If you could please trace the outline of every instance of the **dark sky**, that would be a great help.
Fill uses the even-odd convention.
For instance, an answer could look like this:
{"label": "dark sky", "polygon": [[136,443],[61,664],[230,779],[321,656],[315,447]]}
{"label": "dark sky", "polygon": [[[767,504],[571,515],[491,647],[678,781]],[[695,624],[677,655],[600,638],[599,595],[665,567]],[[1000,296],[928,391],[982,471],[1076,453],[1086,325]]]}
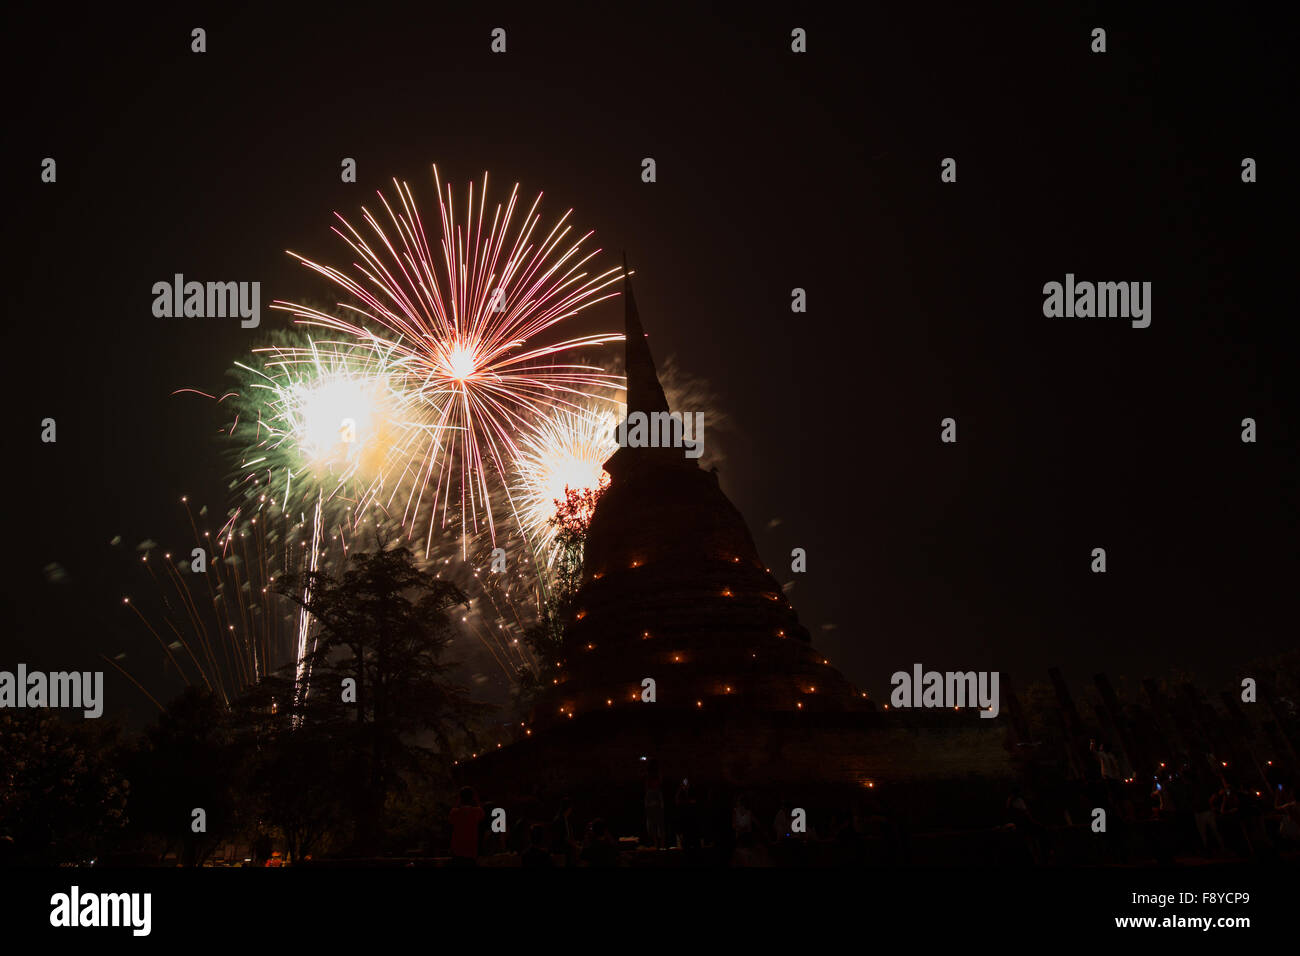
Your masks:
{"label": "dark sky", "polygon": [[[7,15],[8,407],[13,421],[1,666],[103,669],[95,654],[122,651],[155,693],[175,692],[149,639],[121,608],[134,542],[185,540],[181,493],[224,509],[225,472],[211,436],[221,417],[202,400],[170,397],[176,387],[220,388],[224,370],[285,316],[266,311],[270,299],[328,299],[329,288],[284,254],[285,248],[343,266],[351,260],[328,230],[335,208],[351,217],[396,175],[432,203],[431,162],[458,188],[490,170],[493,197],[544,190],[547,221],[567,209],[613,258],[625,248],[637,272],[637,300],[656,355],[709,382],[732,426],[706,435],[726,452],[720,477],[777,572],[798,545],[810,558],[790,595],[819,647],[856,682],[881,696],[897,668],[998,668],[1026,683],[1056,663],[1078,680],[1102,670],[1135,678],[1185,666],[1213,686],[1231,680],[1240,664],[1294,645],[1297,556],[1293,322],[1289,129],[1288,33],[1262,13],[1186,10],[1139,20],[1126,7],[929,8],[922,14],[811,12],[805,3],[729,16],[657,5],[579,14],[538,8],[349,5],[346,14],[290,14],[221,4],[133,18],[43,8]],[[200,280],[261,280],[264,330],[246,331],[234,320],[154,319],[151,285],[178,272]],[[1070,272],[1093,281],[1152,281],[1153,324],[1044,318],[1041,286]],[[149,706],[110,673],[108,712]],[[619,329],[619,303],[588,312],[575,329]],[[939,420],[957,418],[959,444],[940,444]],[[508,54],[488,52],[492,27],[508,29]],[[791,27],[808,29],[809,53],[789,52]],[[359,160],[357,185],[338,181],[343,156]],[[207,28],[209,53],[189,53],[192,27]],[[39,421],[57,418],[58,444],[39,443]],[[1092,27],[1108,29],[1108,53],[1088,52]],[[1258,159],[1259,183],[1240,182],[1241,157]],[[790,289],[808,289],[808,314],[790,313]],[[1091,548],[1107,548],[1108,574],[1089,572]],[[1243,416],[1259,421],[1258,444],[1238,440]],[[58,159],[58,184],[38,181],[43,157]],[[957,158],[958,183],[940,183],[940,159]],[[644,156],[657,159],[658,183],[640,182]],[[54,561],[68,578],[48,584],[42,568]]]}

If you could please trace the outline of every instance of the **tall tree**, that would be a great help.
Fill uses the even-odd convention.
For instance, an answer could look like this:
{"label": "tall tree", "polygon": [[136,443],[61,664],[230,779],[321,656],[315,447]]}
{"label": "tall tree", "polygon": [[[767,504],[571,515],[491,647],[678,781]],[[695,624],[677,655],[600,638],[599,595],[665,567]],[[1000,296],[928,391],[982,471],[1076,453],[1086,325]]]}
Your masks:
{"label": "tall tree", "polygon": [[281,591],[307,610],[318,630],[314,652],[309,655],[310,695],[328,695],[341,702],[355,731],[356,830],[354,851],[376,853],[383,843],[385,806],[390,794],[402,784],[400,773],[418,770],[423,749],[414,743],[415,734],[429,733],[444,752],[456,731],[470,732],[468,720],[485,709],[447,676],[454,665],[442,659],[452,631],[449,609],[468,602],[457,586],[417,567],[409,548],[385,548],[381,542],[378,551],[352,554],[341,578],[320,570],[281,584]]}
{"label": "tall tree", "polygon": [[[152,836],[159,841],[162,856],[177,847],[182,863],[200,866],[222,841],[238,832],[243,758],[231,736],[230,713],[222,699],[205,688],[191,687],[171,702],[128,756],[125,766],[131,781],[131,830],[138,836]],[[194,810],[202,810],[202,826],[198,831]]]}

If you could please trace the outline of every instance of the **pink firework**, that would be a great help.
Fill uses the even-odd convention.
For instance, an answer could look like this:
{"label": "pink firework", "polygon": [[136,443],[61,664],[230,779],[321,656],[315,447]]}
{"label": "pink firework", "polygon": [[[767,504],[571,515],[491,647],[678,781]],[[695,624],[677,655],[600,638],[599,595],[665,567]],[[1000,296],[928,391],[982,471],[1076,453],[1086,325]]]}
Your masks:
{"label": "pink firework", "polygon": [[601,293],[622,277],[620,268],[591,272],[589,264],[600,251],[581,248],[592,232],[575,239],[567,211],[541,239],[539,196],[512,231],[519,188],[516,184],[504,209],[499,203],[486,224],[486,173],[477,204],[471,183],[463,222],[457,222],[451,188],[444,192],[435,167],[442,235],[439,252],[433,252],[410,187],[394,179],[396,206],[378,192],[388,219],[382,220],[363,207],[366,236],[336,212],[340,225],[332,228],[358,258],[347,272],[291,254],[351,296],[339,306],[356,320],[343,319],[306,306],[277,302],[273,307],[293,313],[303,323],[322,326],[383,345],[408,397],[414,396],[425,412],[370,486],[366,496],[401,518],[409,533],[424,532],[426,554],[437,527],[459,520],[462,543],[485,526],[495,540],[492,493],[498,493],[517,516],[507,480],[519,455],[516,436],[549,413],[613,402],[624,381],[594,364],[576,364],[572,353],[623,339],[618,333],[566,338],[553,327],[616,293]]}

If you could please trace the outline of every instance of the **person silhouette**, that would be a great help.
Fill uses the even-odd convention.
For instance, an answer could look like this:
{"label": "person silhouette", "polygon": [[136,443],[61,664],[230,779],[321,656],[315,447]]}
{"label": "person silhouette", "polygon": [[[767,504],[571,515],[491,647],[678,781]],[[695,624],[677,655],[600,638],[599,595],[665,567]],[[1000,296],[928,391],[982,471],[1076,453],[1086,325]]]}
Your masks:
{"label": "person silhouette", "polygon": [[451,810],[450,819],[452,830],[451,846],[452,866],[476,866],[479,846],[479,825],[485,818],[485,814],[472,787],[467,786],[460,791],[458,806]]}

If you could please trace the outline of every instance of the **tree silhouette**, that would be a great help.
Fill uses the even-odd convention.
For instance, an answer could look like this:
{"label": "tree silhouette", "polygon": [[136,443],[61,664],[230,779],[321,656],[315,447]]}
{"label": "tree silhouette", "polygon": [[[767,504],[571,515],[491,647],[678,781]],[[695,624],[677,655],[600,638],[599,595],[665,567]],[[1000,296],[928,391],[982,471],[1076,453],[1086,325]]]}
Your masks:
{"label": "tree silhouette", "polygon": [[338,695],[321,694],[307,695],[295,709],[295,680],[273,675],[263,678],[234,703],[236,730],[248,762],[245,795],[250,804],[250,829],[264,836],[276,831],[286,840],[288,859],[296,863],[349,834],[353,825],[349,795],[355,796],[355,760],[352,753],[359,739],[352,717]]}
{"label": "tree silhouette", "polygon": [[[133,784],[130,805],[132,831],[138,836],[152,837],[160,843],[160,857],[179,847],[181,863],[200,866],[223,840],[238,831],[241,822],[238,817],[242,756],[231,735],[231,713],[221,698],[205,688],[191,687],[170,703],[126,759],[125,769]],[[204,810],[204,830],[194,832],[194,809]]]}
{"label": "tree silhouette", "polygon": [[[328,729],[348,747],[356,823],[353,850],[369,854],[381,849],[388,798],[402,783],[402,772],[426,772],[428,751],[411,740],[417,733],[431,734],[440,752],[447,753],[454,731],[472,733],[467,721],[488,708],[474,702],[447,675],[454,665],[441,659],[452,630],[447,611],[468,601],[455,585],[418,568],[408,548],[386,548],[380,541],[378,551],[352,554],[341,578],[319,570],[279,584],[281,592],[306,609],[318,630],[315,648],[307,657],[310,685],[306,704],[294,705],[304,727],[315,721],[316,732]],[[325,716],[311,702],[319,694],[330,703]]]}
{"label": "tree silhouette", "polygon": [[0,712],[0,861],[46,865],[80,861],[100,854],[124,826],[129,783],[114,766],[119,728],[111,724],[99,729],[93,722],[65,722],[47,710]]}

